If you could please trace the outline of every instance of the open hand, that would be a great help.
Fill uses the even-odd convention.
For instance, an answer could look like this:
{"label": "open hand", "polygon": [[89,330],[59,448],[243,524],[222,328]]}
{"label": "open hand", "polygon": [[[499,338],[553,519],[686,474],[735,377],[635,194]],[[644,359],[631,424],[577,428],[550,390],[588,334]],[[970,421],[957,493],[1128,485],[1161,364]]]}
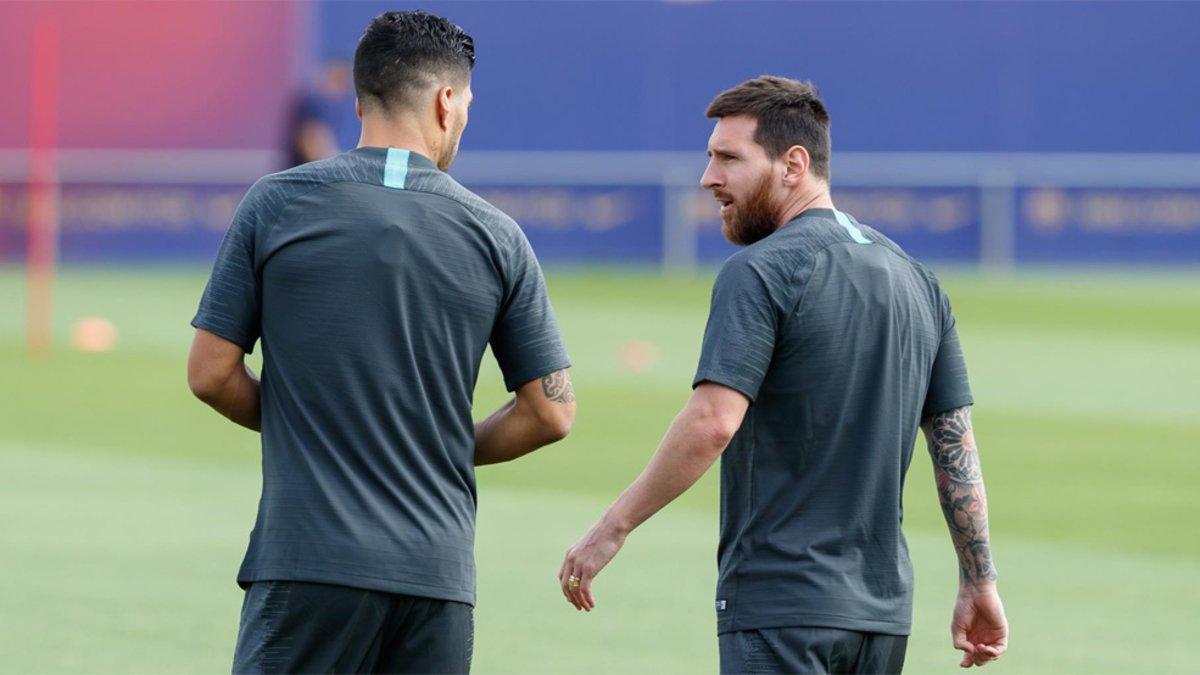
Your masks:
{"label": "open hand", "polygon": [[965,652],[960,667],[982,666],[1000,657],[1008,646],[1008,626],[1002,603],[994,585],[982,588],[964,586],[960,589],[954,610],[951,628],[954,647]]}
{"label": "open hand", "polygon": [[589,611],[596,606],[591,587],[592,580],[615,556],[623,544],[626,535],[600,521],[581,540],[568,550],[558,576],[562,591],[567,600],[579,610]]}

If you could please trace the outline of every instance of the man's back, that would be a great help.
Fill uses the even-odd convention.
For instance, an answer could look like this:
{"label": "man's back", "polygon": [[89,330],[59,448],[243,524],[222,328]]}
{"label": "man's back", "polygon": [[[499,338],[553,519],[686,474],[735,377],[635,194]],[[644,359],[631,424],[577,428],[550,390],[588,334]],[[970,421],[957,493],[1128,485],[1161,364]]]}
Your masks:
{"label": "man's back", "polygon": [[491,342],[510,389],[567,365],[539,269],[526,240],[513,222],[457,184],[423,156],[396,149],[364,148],[265,178],[253,187],[239,210],[194,324],[251,349],[256,331],[263,341],[262,414],[264,487],[257,522],[238,582],[244,585],[261,580],[311,581],[473,603],[474,593],[475,446],[471,414],[472,395],[485,347]]}
{"label": "man's back", "polygon": [[[928,393],[970,403],[964,373],[935,373],[935,360],[959,352],[948,304],[934,278],[885,237],[830,209],[812,209],[730,259],[717,282],[704,353],[721,354],[720,343],[734,341],[747,345],[734,364],[703,356],[696,382],[713,381],[742,391],[754,402],[722,459],[722,520],[718,614],[720,631],[803,625],[907,635],[911,619],[911,567],[901,530],[901,488]],[[931,378],[941,383],[930,392]]]}

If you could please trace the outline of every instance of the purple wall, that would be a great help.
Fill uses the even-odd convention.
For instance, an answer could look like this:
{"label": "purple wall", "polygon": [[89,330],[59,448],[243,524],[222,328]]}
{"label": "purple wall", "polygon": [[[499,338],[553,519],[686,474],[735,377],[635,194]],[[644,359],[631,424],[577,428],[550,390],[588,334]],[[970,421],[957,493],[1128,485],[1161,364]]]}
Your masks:
{"label": "purple wall", "polygon": [[58,133],[60,148],[276,148],[280,141],[285,111],[308,40],[304,30],[307,6],[276,2],[95,2],[0,3],[0,82],[3,86],[0,114],[0,149],[28,146],[31,35],[38,20],[57,22],[61,37]]}

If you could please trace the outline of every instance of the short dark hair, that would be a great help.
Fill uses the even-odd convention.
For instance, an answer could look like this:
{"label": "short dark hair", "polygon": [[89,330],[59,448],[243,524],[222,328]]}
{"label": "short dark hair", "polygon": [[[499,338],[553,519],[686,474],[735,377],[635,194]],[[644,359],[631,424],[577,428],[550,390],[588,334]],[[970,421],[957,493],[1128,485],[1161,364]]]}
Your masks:
{"label": "short dark hair", "polygon": [[779,157],[794,145],[803,146],[810,154],[812,171],[821,178],[829,179],[829,163],[831,154],[830,117],[813,83],[774,76],[764,75],[744,82],[718,95],[707,108],[705,117],[714,118],[741,115],[753,116],[758,122],[754,139],[771,157]]}
{"label": "short dark hair", "polygon": [[365,107],[377,104],[388,110],[398,107],[410,107],[415,104],[414,95],[441,77],[468,78],[476,60],[473,39],[461,28],[444,18],[421,10],[411,11],[390,11],[375,17],[367,27],[357,46],[354,59],[354,79],[356,94]]}

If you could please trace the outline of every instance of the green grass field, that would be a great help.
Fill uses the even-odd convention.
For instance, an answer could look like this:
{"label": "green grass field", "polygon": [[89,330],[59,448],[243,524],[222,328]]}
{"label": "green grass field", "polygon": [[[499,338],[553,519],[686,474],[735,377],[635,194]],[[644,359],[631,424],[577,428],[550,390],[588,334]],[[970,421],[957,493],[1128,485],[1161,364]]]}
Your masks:
{"label": "green grass field", "polygon": [[[234,427],[190,397],[184,378],[190,318],[206,277],[202,271],[74,269],[61,274],[56,289],[57,349],[48,361],[27,361],[23,345],[24,283],[19,268],[0,268],[0,615],[0,672],[201,673],[228,671],[242,594],[233,581],[254,516],[259,487],[257,436]],[[1012,631],[1010,651],[991,671],[1017,673],[1193,673],[1200,608],[1200,275],[1026,274],[1013,277],[944,274],[955,304],[977,400],[975,419],[991,504],[993,542]],[[714,596],[717,493],[716,472],[633,535],[597,583],[598,609],[579,614],[562,600],[554,578],[564,552],[643,466],[669,421],[687,397],[707,308],[710,277],[665,278],[652,273],[551,270],[551,291],[573,360],[579,413],[574,433],[564,442],[517,462],[480,470],[476,673],[716,673]],[[957,671],[947,629],[956,580],[953,553],[938,509],[927,458],[920,452],[908,477],[906,525],[917,575],[916,609],[907,670],[913,674]],[[68,344],[71,323],[84,316],[106,316],[121,332],[115,352],[77,353]],[[623,368],[619,348],[634,339],[656,344],[659,360],[642,373]],[[477,395],[477,417],[495,408],[505,395],[490,359]]]}

